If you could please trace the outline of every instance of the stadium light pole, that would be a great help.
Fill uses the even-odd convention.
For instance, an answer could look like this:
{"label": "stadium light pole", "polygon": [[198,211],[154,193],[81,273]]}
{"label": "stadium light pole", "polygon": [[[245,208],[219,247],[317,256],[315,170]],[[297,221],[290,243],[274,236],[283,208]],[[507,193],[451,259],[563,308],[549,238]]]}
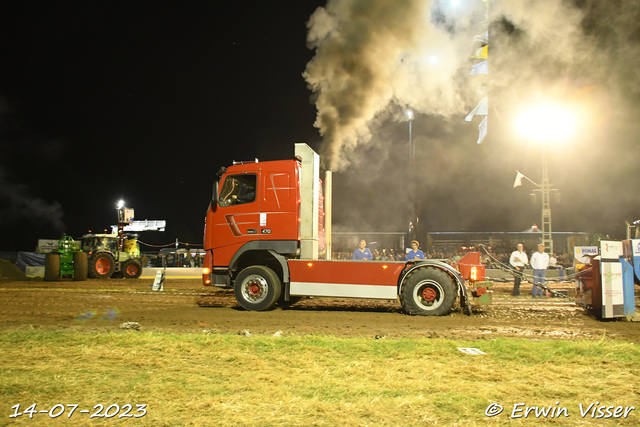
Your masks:
{"label": "stadium light pole", "polygon": [[550,193],[557,190],[551,187],[548,176],[547,154],[547,143],[553,141],[561,140],[569,136],[573,131],[575,124],[574,119],[570,112],[562,108],[547,106],[542,106],[528,111],[523,114],[518,121],[517,126],[522,134],[535,141],[540,142],[541,146],[542,168],[542,182],[537,191],[540,191],[542,196],[542,243],[549,251],[549,255],[553,254],[553,244],[550,199]]}
{"label": "stadium light pole", "polygon": [[412,122],[414,115],[413,111],[409,110],[405,113],[409,120],[409,140],[410,162],[411,166],[413,163],[413,159],[415,152],[412,141]]}

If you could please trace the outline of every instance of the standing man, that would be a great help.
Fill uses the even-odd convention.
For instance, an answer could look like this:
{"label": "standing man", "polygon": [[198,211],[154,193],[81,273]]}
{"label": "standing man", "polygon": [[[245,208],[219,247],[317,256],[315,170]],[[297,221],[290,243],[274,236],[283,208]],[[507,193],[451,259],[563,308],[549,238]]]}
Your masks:
{"label": "standing man", "polygon": [[[523,244],[517,244],[517,250],[512,252],[509,262],[510,262],[510,265],[514,267],[518,273],[521,273],[524,269],[525,265],[528,264],[528,258],[526,254],[523,250]],[[515,274],[514,277],[514,286],[512,294],[514,296],[520,296],[520,291],[519,289],[521,281],[521,274]]]}
{"label": "standing man", "polygon": [[361,240],[359,244],[359,247],[354,251],[352,259],[355,260],[372,260],[373,257],[370,251],[366,246],[366,242],[365,240]]}
{"label": "standing man", "polygon": [[535,285],[537,284],[544,285],[545,279],[546,271],[549,265],[549,255],[544,252],[545,248],[543,244],[538,244],[538,251],[533,254],[531,258],[531,265],[533,269],[534,280],[534,284],[532,288],[532,297],[543,297],[543,289]]}
{"label": "standing man", "polygon": [[407,251],[406,258],[407,261],[411,260],[418,259],[424,260],[425,259],[423,251],[419,250],[419,243],[416,239],[411,242],[412,250],[408,252]]}

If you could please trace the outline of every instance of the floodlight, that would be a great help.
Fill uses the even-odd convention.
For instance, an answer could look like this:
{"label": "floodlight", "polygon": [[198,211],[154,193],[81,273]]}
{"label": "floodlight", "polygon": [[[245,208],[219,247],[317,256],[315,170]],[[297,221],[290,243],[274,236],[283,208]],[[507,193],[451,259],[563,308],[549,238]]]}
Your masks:
{"label": "floodlight", "polygon": [[563,139],[570,135],[575,126],[575,120],[571,113],[564,109],[556,107],[539,107],[528,111],[521,116],[517,123],[518,128],[522,134],[535,140],[552,140]]}

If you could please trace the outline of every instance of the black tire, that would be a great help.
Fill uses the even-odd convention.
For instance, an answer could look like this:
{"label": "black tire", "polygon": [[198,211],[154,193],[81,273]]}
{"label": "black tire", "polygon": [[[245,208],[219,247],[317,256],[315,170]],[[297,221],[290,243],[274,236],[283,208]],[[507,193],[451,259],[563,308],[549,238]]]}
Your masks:
{"label": "black tire", "polygon": [[254,311],[261,311],[273,309],[280,297],[281,293],[281,281],[275,272],[269,268],[264,266],[254,266],[243,269],[237,277],[234,284],[234,291],[236,299],[241,306],[247,310]]}
{"label": "black tire", "polygon": [[433,268],[418,268],[410,273],[404,280],[401,291],[401,302],[404,309],[409,315],[434,316],[447,315],[451,310],[455,301],[456,294],[455,287],[453,280],[448,274],[441,270]]}
{"label": "black tire", "polygon": [[88,261],[86,252],[77,252],[73,254],[74,272],[74,281],[83,281],[87,280],[88,272]]}
{"label": "black tire", "polygon": [[92,257],[89,263],[89,272],[92,277],[103,279],[109,278],[113,273],[115,267],[115,263],[114,259],[112,255],[108,253],[98,253]]}
{"label": "black tire", "polygon": [[60,268],[60,254],[56,253],[47,253],[45,257],[45,272],[44,281],[59,281],[61,269]]}
{"label": "black tire", "polygon": [[124,277],[128,279],[136,279],[140,277],[142,273],[142,265],[140,261],[136,259],[131,259],[122,264],[121,272]]}

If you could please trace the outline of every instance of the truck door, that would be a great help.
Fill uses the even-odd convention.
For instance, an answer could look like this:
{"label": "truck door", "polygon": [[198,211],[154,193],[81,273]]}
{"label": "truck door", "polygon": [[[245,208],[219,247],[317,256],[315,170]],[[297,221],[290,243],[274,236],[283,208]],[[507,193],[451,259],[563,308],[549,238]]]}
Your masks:
{"label": "truck door", "polygon": [[262,168],[262,193],[260,197],[260,207],[261,211],[259,229],[261,240],[298,240],[298,214],[299,208],[298,204],[297,183],[298,178],[296,171],[291,162],[270,162],[270,168]]}
{"label": "truck door", "polygon": [[[222,257],[230,258],[235,251],[246,242],[259,239],[260,216],[260,206],[258,192],[258,186],[260,171],[248,171],[235,174],[227,175],[221,185],[219,196],[218,208],[215,213],[213,219],[212,229],[214,238],[213,248],[227,248],[222,252],[229,252]],[[225,262],[221,259],[216,259],[214,264],[219,265],[218,261]]]}

